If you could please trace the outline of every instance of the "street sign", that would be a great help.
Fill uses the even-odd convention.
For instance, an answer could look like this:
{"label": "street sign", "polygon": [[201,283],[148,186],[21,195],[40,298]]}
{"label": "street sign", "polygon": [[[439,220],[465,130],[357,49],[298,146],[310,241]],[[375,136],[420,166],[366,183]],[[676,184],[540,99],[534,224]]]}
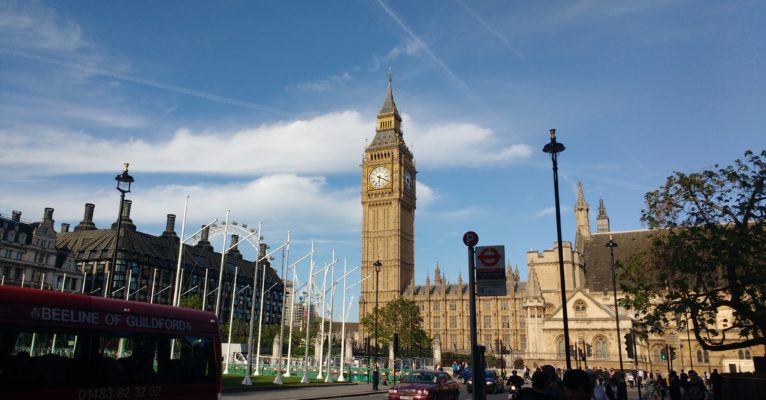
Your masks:
{"label": "street sign", "polygon": [[476,296],[503,296],[507,295],[507,291],[505,274],[504,251],[504,246],[481,246],[475,248],[476,266]]}
{"label": "street sign", "polygon": [[484,279],[505,279],[504,246],[480,246],[475,248],[476,260],[476,281]]}
{"label": "street sign", "polygon": [[463,241],[465,245],[470,247],[475,246],[478,242],[478,236],[475,232],[471,231],[469,231],[465,233],[463,237]]}
{"label": "street sign", "polygon": [[476,292],[477,296],[507,296],[507,288],[505,279],[490,279],[488,280],[477,280],[477,288]]}

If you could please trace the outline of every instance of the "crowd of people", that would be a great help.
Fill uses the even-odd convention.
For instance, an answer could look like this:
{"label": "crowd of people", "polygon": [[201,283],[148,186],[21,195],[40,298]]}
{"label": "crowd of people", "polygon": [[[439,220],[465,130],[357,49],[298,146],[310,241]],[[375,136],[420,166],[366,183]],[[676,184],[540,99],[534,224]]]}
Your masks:
{"label": "crowd of people", "polygon": [[[677,372],[672,371],[664,377],[659,371],[653,374],[640,370],[628,370],[624,372],[612,369],[575,369],[564,371],[548,364],[537,368],[533,371],[525,366],[520,373],[513,369],[509,375],[503,375],[509,387],[513,385],[520,390],[516,398],[523,400],[628,400],[628,388],[634,389],[640,386],[642,400],[721,400],[723,391],[723,379],[715,368],[712,373],[706,372],[702,375],[693,370]],[[459,377],[468,365],[453,363],[453,375]],[[529,382],[532,386],[523,386]]]}

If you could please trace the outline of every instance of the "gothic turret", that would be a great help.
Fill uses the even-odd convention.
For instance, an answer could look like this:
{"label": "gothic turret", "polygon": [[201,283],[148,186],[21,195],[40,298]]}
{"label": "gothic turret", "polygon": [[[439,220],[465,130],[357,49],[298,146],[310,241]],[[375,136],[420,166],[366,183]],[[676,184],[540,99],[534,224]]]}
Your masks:
{"label": "gothic turret", "polygon": [[601,233],[610,232],[610,222],[604,204],[603,199],[599,199],[599,204],[597,220],[597,232]]}
{"label": "gothic turret", "polygon": [[574,208],[575,210],[577,234],[581,235],[585,238],[589,237],[591,233],[589,223],[589,207],[588,203],[584,200],[584,196],[581,182],[578,182],[578,198]]}

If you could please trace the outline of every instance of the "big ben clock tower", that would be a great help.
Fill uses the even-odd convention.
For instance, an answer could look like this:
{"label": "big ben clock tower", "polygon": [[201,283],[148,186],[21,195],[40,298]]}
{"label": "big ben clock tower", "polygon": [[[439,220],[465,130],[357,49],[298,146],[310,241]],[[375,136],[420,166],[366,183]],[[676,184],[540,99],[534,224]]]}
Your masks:
{"label": "big ben clock tower", "polygon": [[389,73],[388,91],[383,105],[378,113],[375,137],[365,150],[362,166],[361,193],[361,201],[363,210],[362,231],[362,277],[371,276],[362,285],[359,304],[360,320],[374,310],[376,289],[375,262],[379,261],[381,265],[378,280],[379,308],[399,297],[414,277],[414,212],[416,207],[415,184],[416,172],[412,154],[405,144],[401,127],[402,121],[393,98],[391,78]]}

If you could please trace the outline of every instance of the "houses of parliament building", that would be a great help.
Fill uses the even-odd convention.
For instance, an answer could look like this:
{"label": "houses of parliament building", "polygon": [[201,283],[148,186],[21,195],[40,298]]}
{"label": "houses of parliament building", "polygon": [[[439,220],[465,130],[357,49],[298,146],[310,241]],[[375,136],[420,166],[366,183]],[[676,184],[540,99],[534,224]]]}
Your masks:
{"label": "houses of parliament building", "polygon": [[[459,275],[452,282],[442,273],[438,262],[423,284],[414,283],[414,230],[416,203],[416,167],[412,152],[406,147],[401,126],[402,120],[394,100],[390,76],[388,90],[377,118],[375,137],[365,149],[361,167],[362,239],[362,276],[373,276],[363,282],[359,302],[359,321],[374,310],[376,294],[375,265],[379,260],[378,300],[380,307],[399,297],[411,299],[419,306],[424,328],[445,352],[470,353],[469,298],[468,280]],[[562,242],[565,273],[567,308],[571,344],[583,350],[589,366],[619,368],[618,353],[622,351],[626,366],[633,366],[634,360],[625,358],[623,336],[636,326],[632,313],[619,309],[620,332],[616,331],[614,301],[612,291],[612,267],[609,248],[604,245],[611,239],[620,246],[614,253],[616,262],[625,262],[631,255],[650,246],[649,230],[612,232],[604,202],[599,200],[595,232],[591,231],[589,206],[580,183],[575,207],[576,227],[574,243]],[[492,354],[504,353],[509,365],[565,365],[565,357],[558,250],[555,242],[552,249],[527,252],[528,275],[526,281],[521,280],[518,267],[506,269],[507,296],[476,298],[478,341]],[[651,335],[637,343],[637,355],[640,368],[651,370],[664,368],[661,353],[666,344],[678,349],[679,359],[675,361],[676,369],[693,367],[710,370],[736,364],[738,370],[751,370],[754,349],[712,353],[702,348],[688,332],[672,329],[664,335]],[[367,334],[359,331],[357,338]]]}

